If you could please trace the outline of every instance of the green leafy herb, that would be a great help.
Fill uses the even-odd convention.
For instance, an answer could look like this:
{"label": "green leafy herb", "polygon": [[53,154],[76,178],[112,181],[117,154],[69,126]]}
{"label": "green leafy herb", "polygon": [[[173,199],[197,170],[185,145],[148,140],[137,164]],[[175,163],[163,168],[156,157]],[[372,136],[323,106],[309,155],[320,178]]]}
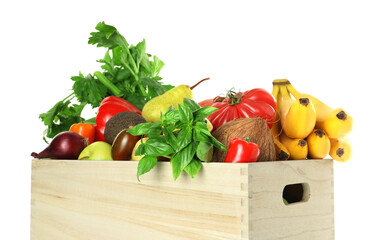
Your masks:
{"label": "green leafy herb", "polygon": [[211,107],[206,107],[202,108],[193,100],[185,98],[184,103],[179,105],[178,110],[171,107],[161,117],[161,121],[152,123],[145,123],[139,124],[127,131],[133,135],[145,135],[148,139],[144,143],[140,145],[136,151],[136,155],[144,155],[138,165],[137,179],[141,175],[147,173],[155,166],[155,157],[162,156],[169,158],[172,166],[172,170],[174,181],[178,178],[183,170],[187,172],[193,179],[202,167],[201,161],[209,162],[212,158],[213,146],[223,150],[228,150],[225,146],[215,139],[208,130],[205,118],[218,109]]}
{"label": "green leafy herb", "polygon": [[205,142],[199,142],[196,154],[198,158],[202,161],[206,162],[210,162],[212,160],[213,150],[213,145]]}
{"label": "green leafy herb", "polygon": [[[74,123],[83,122],[87,121],[81,115],[82,109],[88,104],[93,108],[98,107],[103,99],[108,96],[117,96],[122,97],[141,110],[147,101],[161,94],[174,87],[170,85],[165,85],[161,83],[162,78],[158,75],[165,64],[158,57],[150,55],[146,51],[146,44],[145,40],[139,42],[136,46],[130,45],[124,37],[120,34],[116,28],[103,22],[99,22],[95,28],[97,31],[90,33],[90,35],[88,43],[100,47],[108,48],[104,57],[98,61],[101,65],[101,71],[96,71],[92,74],[85,75],[80,72],[77,76],[72,76],[71,79],[73,81],[72,92],[69,96],[56,104],[49,110],[39,116],[47,127],[45,133],[48,138],[52,138],[61,131],[66,131]],[[72,104],[72,100],[77,100],[78,104]]]}
{"label": "green leafy herb", "polygon": [[[44,135],[49,138],[52,138],[59,133],[68,129],[69,129],[72,124],[85,120],[81,116],[81,112],[86,104],[84,101],[80,104],[72,104],[71,102],[73,97],[72,94],[55,104],[48,112],[39,115],[45,125],[50,127],[46,129]],[[43,139],[47,142],[45,136]]]}

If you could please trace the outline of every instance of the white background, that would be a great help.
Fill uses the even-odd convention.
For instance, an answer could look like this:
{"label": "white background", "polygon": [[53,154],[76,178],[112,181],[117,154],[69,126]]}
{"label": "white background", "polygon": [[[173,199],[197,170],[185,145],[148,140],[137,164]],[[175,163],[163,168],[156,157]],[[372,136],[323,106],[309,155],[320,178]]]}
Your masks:
{"label": "white background", "polygon": [[[1,151],[2,155],[0,171],[1,182],[0,215],[3,221],[0,233],[0,239],[28,239],[30,226],[30,183],[31,151],[41,151],[46,145],[42,140],[43,124],[37,117],[69,94],[72,83],[70,77],[81,71],[85,74],[92,73],[101,66],[94,61],[103,57],[105,51],[87,43],[88,37],[100,20],[116,27],[132,45],[146,38],[148,52],[157,56],[166,63],[161,75],[166,83],[175,85],[184,84],[191,85],[204,77],[211,77],[211,81],[205,82],[195,90],[195,101],[211,98],[233,87],[240,91],[260,87],[272,91],[272,80],[278,78],[288,78],[299,91],[314,95],[333,107],[343,107],[354,117],[354,130],[350,135],[354,153],[350,162],[343,164],[335,162],[335,225],[336,239],[375,239],[376,195],[375,122],[376,116],[375,89],[377,61],[377,10],[372,1],[318,1],[189,1],[185,2],[167,1],[65,1],[60,3],[49,1],[14,1],[0,5],[0,70]],[[93,114],[91,109],[86,109],[86,114]]]}

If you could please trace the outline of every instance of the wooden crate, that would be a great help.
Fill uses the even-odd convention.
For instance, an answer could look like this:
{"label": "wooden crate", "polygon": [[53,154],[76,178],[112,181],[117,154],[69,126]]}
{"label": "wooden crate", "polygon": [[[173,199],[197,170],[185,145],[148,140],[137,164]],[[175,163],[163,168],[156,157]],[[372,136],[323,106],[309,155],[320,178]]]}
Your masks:
{"label": "wooden crate", "polygon": [[[137,162],[120,161],[32,160],[31,213],[31,240],[40,240],[185,240],[246,239],[259,240],[296,239],[315,240],[334,239],[333,174],[333,160],[309,160],[253,163],[248,164],[212,163],[205,164],[201,171],[194,179],[183,173],[176,182],[173,181],[170,163],[161,161],[152,171],[141,177],[141,183],[136,180]],[[303,201],[287,205],[283,203],[282,195],[285,185],[303,183]]]}

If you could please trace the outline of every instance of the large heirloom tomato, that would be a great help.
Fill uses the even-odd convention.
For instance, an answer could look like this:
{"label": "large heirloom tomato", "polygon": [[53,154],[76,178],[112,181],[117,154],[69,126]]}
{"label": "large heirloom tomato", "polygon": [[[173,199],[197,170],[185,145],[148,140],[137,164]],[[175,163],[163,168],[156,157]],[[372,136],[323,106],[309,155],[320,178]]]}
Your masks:
{"label": "large heirloom tomato", "polygon": [[235,119],[242,118],[249,118],[260,117],[266,120],[270,129],[275,119],[276,103],[274,97],[270,93],[265,90],[261,88],[256,88],[251,90],[243,92],[236,93],[233,91],[229,91],[227,95],[223,101],[219,102],[214,102],[211,106],[219,109],[206,118],[213,124],[213,131],[225,123]]}

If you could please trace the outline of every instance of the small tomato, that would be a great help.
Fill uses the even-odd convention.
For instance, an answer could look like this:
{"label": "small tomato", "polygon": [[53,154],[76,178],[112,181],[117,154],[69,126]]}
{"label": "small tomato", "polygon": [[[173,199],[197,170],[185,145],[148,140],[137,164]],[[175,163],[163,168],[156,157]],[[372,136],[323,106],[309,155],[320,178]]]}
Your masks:
{"label": "small tomato", "polygon": [[88,139],[89,143],[93,143],[95,138],[95,128],[93,124],[85,123],[78,123],[72,125],[69,130],[70,131],[74,132]]}

